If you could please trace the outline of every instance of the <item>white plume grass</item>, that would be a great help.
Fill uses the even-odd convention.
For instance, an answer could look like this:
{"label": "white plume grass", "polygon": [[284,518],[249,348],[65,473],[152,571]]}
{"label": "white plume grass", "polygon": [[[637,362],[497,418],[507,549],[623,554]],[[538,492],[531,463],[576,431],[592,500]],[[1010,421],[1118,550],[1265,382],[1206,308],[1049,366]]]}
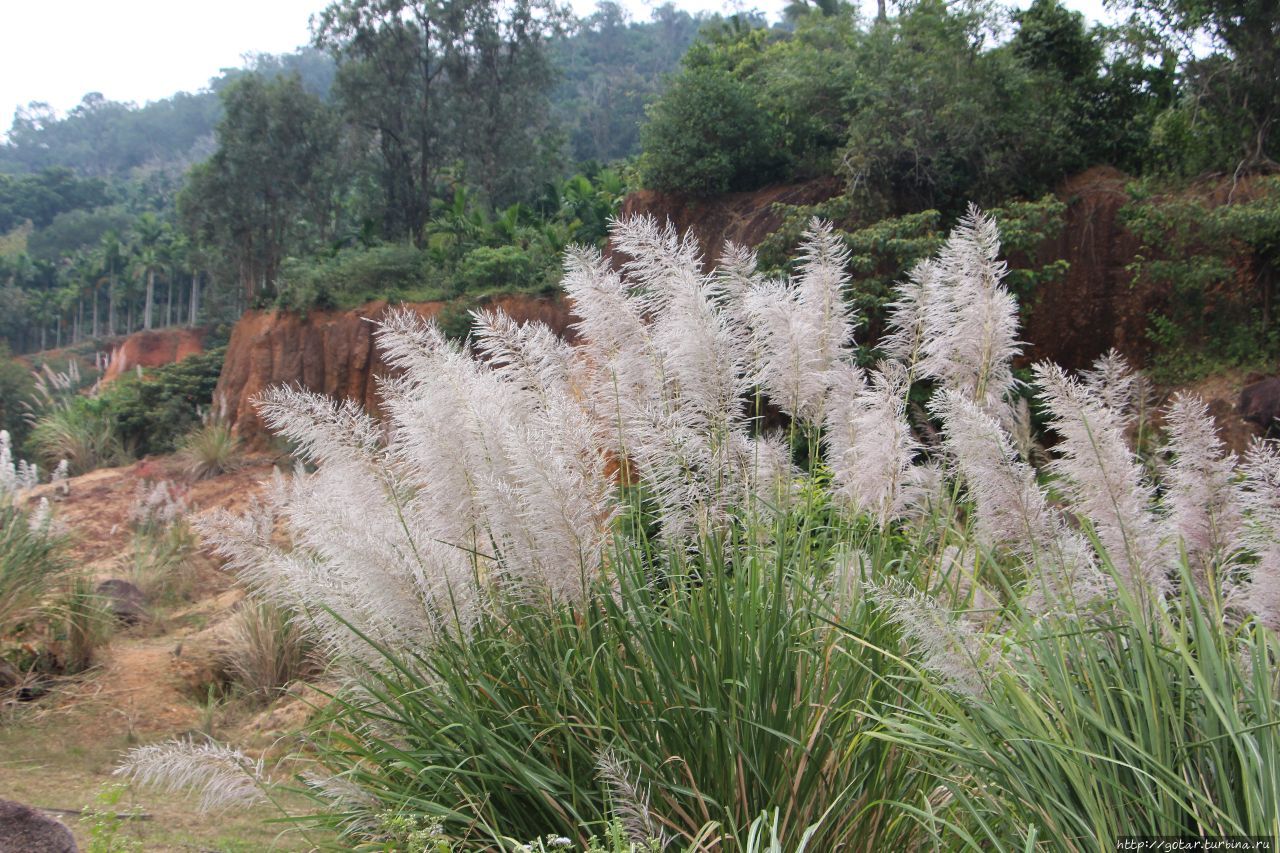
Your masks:
{"label": "white plume grass", "polygon": [[1123,416],[1094,395],[1087,388],[1056,365],[1041,363],[1033,368],[1050,416],[1050,427],[1059,435],[1058,455],[1049,468],[1059,476],[1072,510],[1092,524],[1093,530],[1122,583],[1138,600],[1162,599],[1169,592],[1172,563],[1169,549],[1152,509],[1154,490],[1125,440]]}
{"label": "white plume grass", "polygon": [[261,759],[255,760],[236,749],[210,741],[201,743],[190,740],[177,740],[130,749],[114,773],[145,785],[153,786],[172,792],[194,792],[198,795],[200,808],[204,811],[214,811],[261,804],[268,801],[263,789],[270,783]]}

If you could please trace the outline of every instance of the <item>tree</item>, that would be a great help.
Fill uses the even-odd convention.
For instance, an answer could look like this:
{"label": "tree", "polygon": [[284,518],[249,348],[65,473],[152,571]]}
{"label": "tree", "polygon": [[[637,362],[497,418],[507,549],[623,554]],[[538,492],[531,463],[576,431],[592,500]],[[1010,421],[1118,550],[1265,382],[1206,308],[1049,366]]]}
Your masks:
{"label": "tree", "polygon": [[[1232,167],[1239,172],[1274,167],[1277,156],[1271,134],[1280,118],[1280,4],[1274,0],[1113,0],[1114,5],[1130,8],[1135,19],[1149,27],[1182,54],[1186,100],[1165,117],[1164,135],[1199,136],[1199,160],[1192,167]],[[1206,41],[1212,50],[1206,55],[1204,48]]]}
{"label": "tree", "polygon": [[567,14],[552,0],[341,0],[323,10],[314,25],[315,42],[331,51],[340,65],[335,89],[346,120],[366,133],[376,162],[375,176],[381,195],[378,205],[386,237],[419,240],[442,169],[458,161],[466,163],[472,178],[489,192],[492,202],[530,183],[527,164],[539,130],[545,127],[551,73],[545,57],[545,43]]}
{"label": "tree", "polygon": [[339,128],[334,111],[318,98],[306,92],[298,76],[271,79],[249,73],[222,91],[226,114],[218,127],[218,149],[210,159],[193,169],[178,204],[181,217],[194,242],[216,254],[238,279],[246,306],[263,288],[272,288],[282,260],[288,253],[305,251],[313,241],[324,241],[334,230],[340,205],[341,167],[339,160]]}
{"label": "tree", "polygon": [[666,95],[647,110],[648,119],[642,130],[642,179],[649,188],[707,196],[738,189],[749,189],[762,182],[776,169],[775,129],[764,112],[758,108],[748,87],[725,70],[712,67],[687,68],[672,84]]}

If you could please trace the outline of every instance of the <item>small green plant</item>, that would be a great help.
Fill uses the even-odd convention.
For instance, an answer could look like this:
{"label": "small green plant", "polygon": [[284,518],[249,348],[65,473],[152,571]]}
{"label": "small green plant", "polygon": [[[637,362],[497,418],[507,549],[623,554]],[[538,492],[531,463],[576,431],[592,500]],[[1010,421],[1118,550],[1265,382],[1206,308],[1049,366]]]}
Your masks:
{"label": "small green plant", "polygon": [[97,651],[109,641],[113,632],[115,620],[107,600],[97,593],[93,579],[86,575],[77,574],[71,578],[67,587],[52,606],[51,613],[62,647],[62,662],[64,671],[73,674],[85,671],[94,664]]}
{"label": "small green plant", "polygon": [[210,420],[188,433],[180,445],[179,456],[187,472],[195,479],[205,479],[235,470],[241,462],[242,444],[229,425],[219,420]]}
{"label": "small green plant", "polygon": [[122,813],[119,807],[130,787],[125,784],[117,783],[103,786],[95,797],[96,805],[86,811],[80,822],[90,838],[85,853],[132,853],[144,850],[141,841],[124,835],[129,820],[139,814],[136,809]]}

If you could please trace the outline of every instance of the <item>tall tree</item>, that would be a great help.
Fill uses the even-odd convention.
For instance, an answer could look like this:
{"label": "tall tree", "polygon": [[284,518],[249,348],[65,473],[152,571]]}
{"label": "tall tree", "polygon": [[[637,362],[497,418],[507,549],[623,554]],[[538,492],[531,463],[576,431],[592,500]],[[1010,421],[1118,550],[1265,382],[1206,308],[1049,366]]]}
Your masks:
{"label": "tall tree", "polygon": [[179,198],[179,212],[195,243],[219,255],[225,265],[234,270],[247,305],[263,287],[272,287],[282,259],[289,253],[307,250],[310,241],[326,239],[334,230],[339,204],[339,128],[334,113],[321,99],[305,91],[297,75],[272,79],[250,73],[222,91],[226,114],[218,128],[218,149],[210,159],[192,170],[187,187]]}
{"label": "tall tree", "polygon": [[441,170],[458,160],[468,164],[473,178],[497,200],[517,185],[529,183],[527,163],[548,111],[546,95],[553,77],[545,56],[545,43],[568,14],[553,0],[341,0],[328,6],[314,22],[315,43],[331,51],[339,63],[336,91],[346,118],[367,133],[375,158],[383,227],[387,237],[420,240]]}

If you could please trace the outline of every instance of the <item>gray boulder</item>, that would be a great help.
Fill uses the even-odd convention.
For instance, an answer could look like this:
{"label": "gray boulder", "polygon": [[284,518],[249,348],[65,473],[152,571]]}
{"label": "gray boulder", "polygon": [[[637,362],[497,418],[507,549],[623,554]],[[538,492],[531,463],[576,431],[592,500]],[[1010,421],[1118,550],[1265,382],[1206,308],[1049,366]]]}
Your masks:
{"label": "gray boulder", "polygon": [[15,802],[0,799],[0,853],[77,853],[78,847],[70,830],[61,823],[31,808]]}
{"label": "gray boulder", "polygon": [[96,594],[106,601],[111,612],[115,618],[126,624],[131,625],[145,621],[148,617],[146,596],[139,587],[129,581],[113,578],[101,582],[96,589]]}
{"label": "gray boulder", "polygon": [[1257,425],[1268,434],[1274,434],[1277,426],[1276,421],[1280,416],[1280,377],[1269,377],[1249,384],[1242,389],[1238,409],[1242,418]]}

